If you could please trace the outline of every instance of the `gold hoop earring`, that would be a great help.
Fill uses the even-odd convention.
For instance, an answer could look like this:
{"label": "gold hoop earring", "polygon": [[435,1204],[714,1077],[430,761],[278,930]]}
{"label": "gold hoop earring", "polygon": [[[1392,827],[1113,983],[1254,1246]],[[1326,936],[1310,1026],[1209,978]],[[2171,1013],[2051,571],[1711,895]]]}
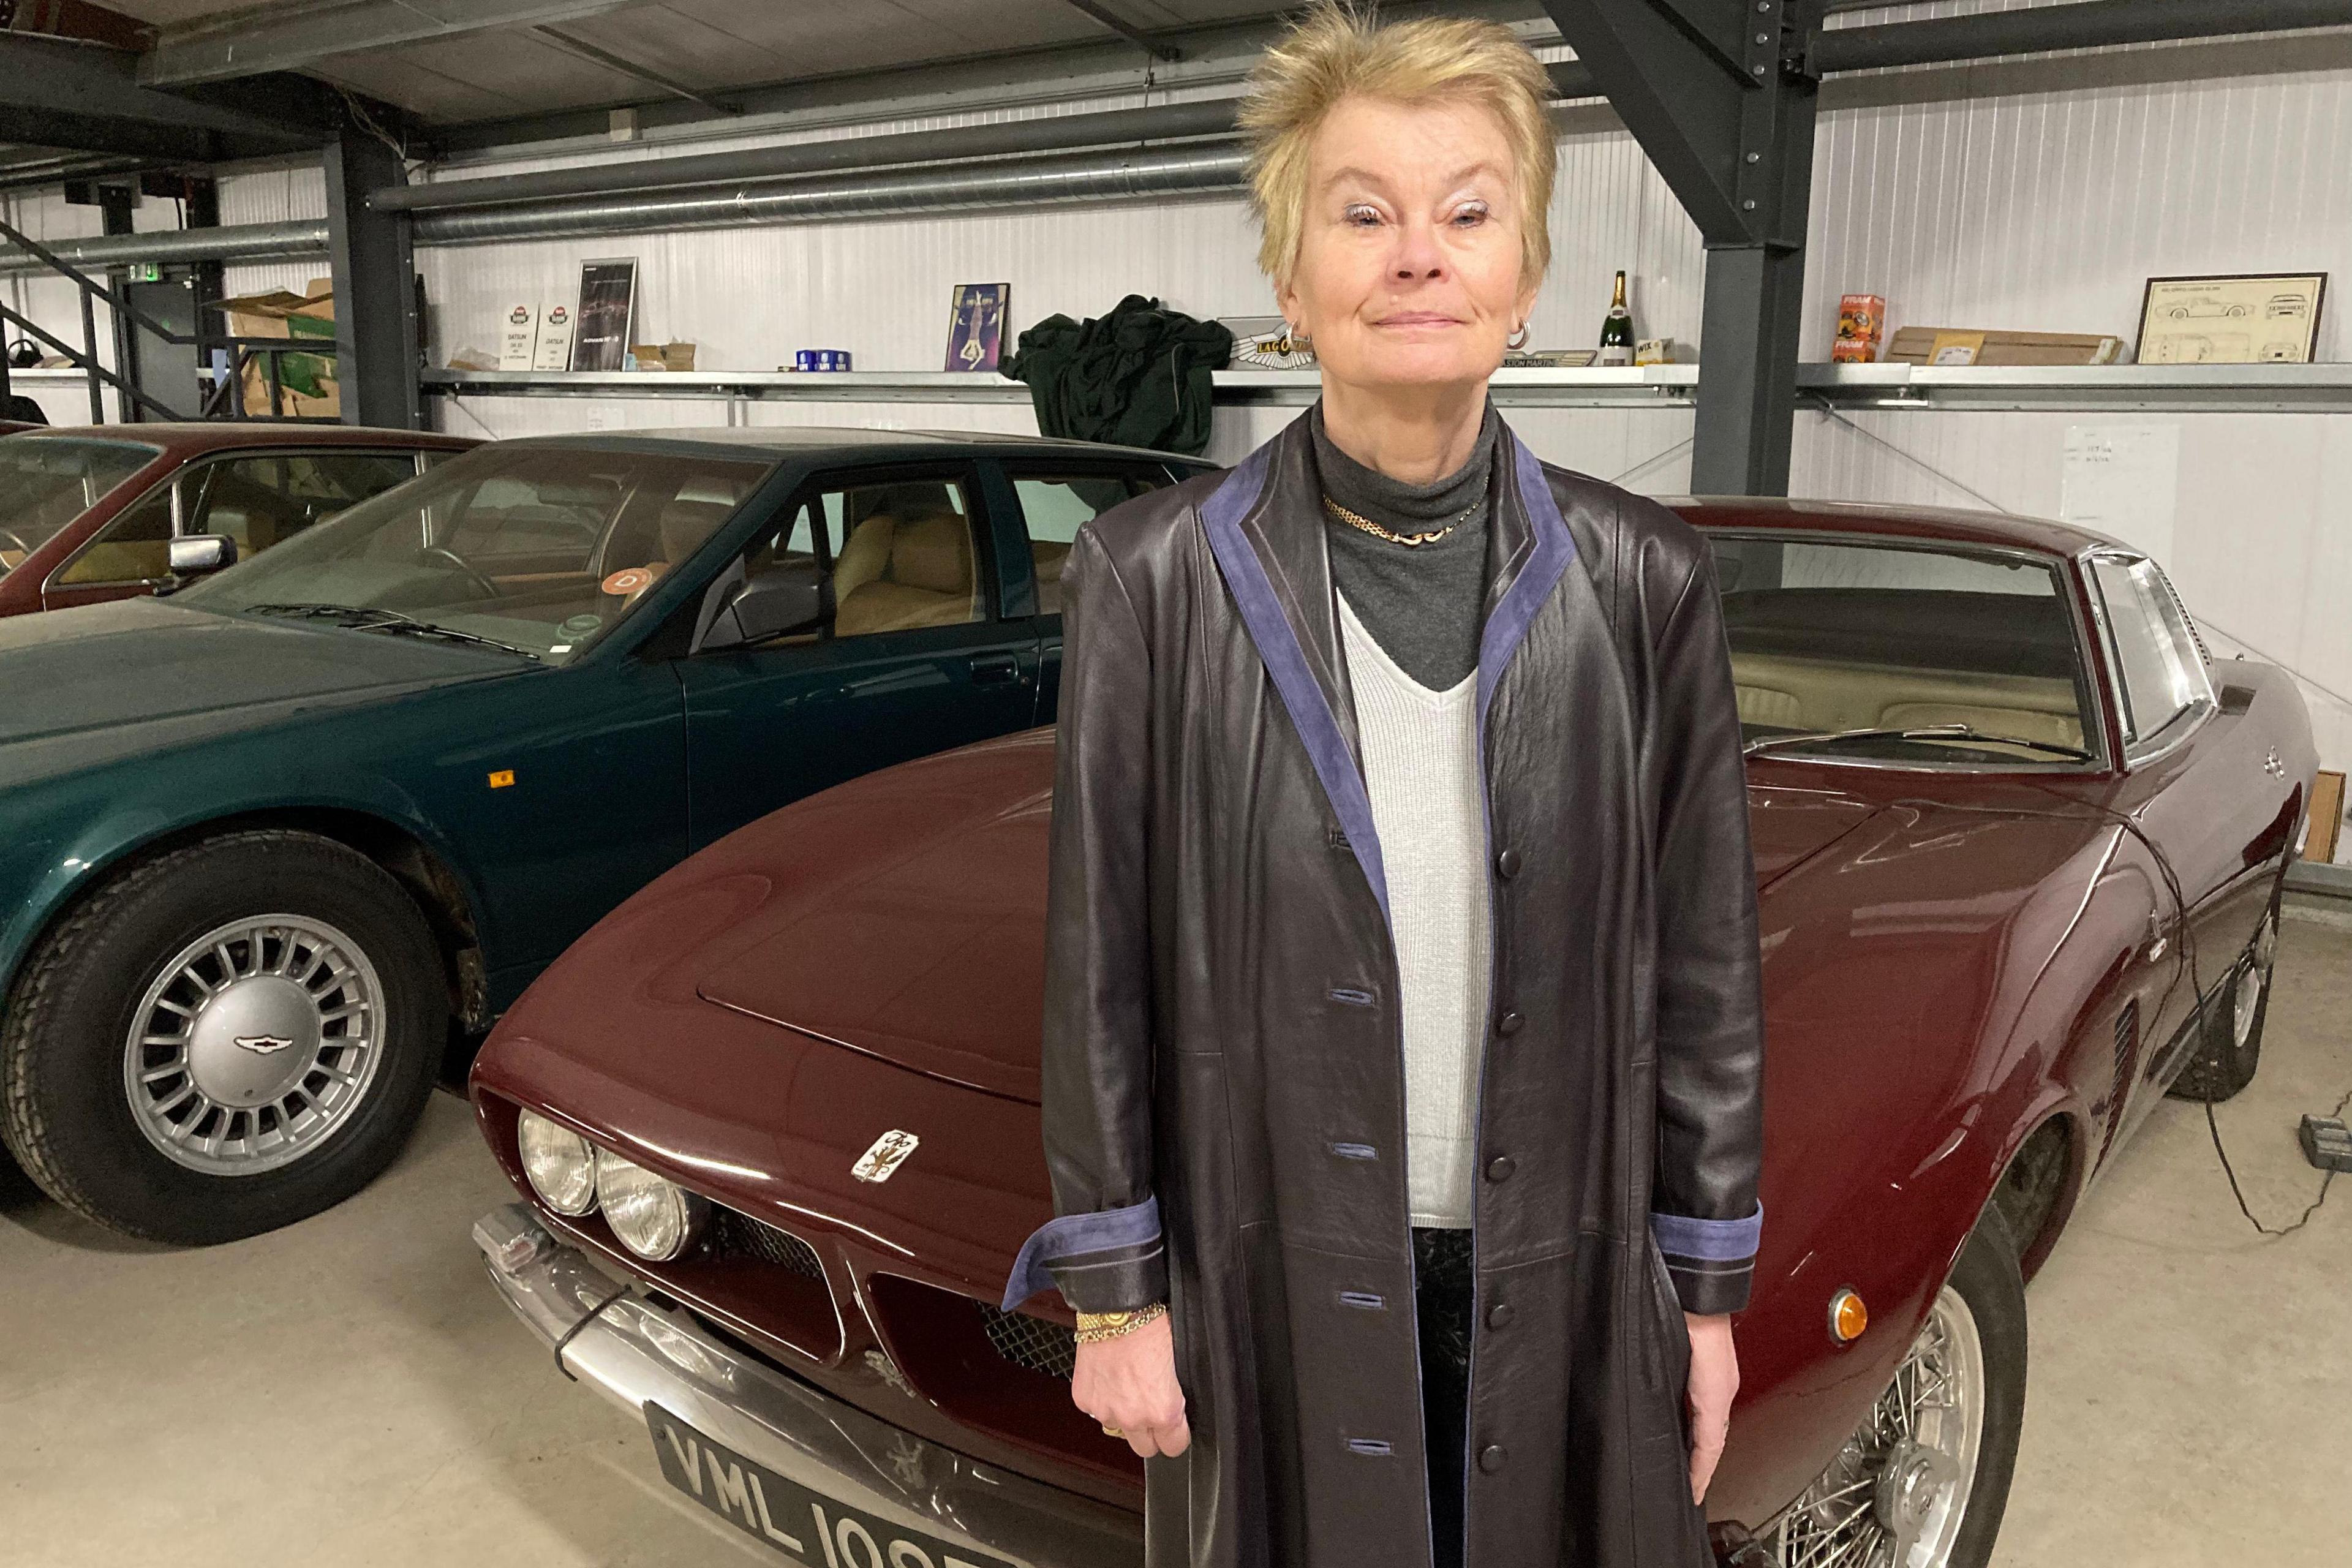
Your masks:
{"label": "gold hoop earring", "polygon": [[1507,348],[1514,352],[1522,351],[1527,347],[1531,336],[1528,323],[1522,321],[1507,342]]}

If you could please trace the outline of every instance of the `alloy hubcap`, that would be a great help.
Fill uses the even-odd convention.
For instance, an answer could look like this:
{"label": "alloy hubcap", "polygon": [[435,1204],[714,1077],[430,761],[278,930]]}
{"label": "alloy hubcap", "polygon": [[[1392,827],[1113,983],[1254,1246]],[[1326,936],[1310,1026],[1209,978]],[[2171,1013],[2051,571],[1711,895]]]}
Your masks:
{"label": "alloy hubcap", "polygon": [[215,1175],[255,1174],[278,1168],[310,1152],[348,1120],[371,1086],[381,1052],[383,989],[372,963],[352,938],[321,921],[287,914],[268,914],[216,926],[163,964],[141,1002],[124,1047],[124,1089],[134,1121],[152,1145],[183,1167]]}
{"label": "alloy hubcap", "polygon": [[1972,1487],[1983,1433],[1986,1384],[1982,1341],[1965,1300],[1948,1284],[1906,1358],[1863,1425],[1765,1542],[1780,1568],[1944,1568],[1951,1560]]}

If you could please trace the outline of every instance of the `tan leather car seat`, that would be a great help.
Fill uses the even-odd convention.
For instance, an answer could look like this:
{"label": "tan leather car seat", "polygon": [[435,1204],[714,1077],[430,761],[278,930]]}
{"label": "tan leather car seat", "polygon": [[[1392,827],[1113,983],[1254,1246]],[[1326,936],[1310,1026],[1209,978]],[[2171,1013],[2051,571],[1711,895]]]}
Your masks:
{"label": "tan leather car seat", "polygon": [[635,602],[675,563],[683,561],[698,549],[735,510],[733,502],[680,498],[668,500],[657,517],[658,558],[640,563],[646,575],[644,581],[622,595],[624,605]]}
{"label": "tan leather car seat", "polygon": [[1059,614],[1062,608],[1061,579],[1073,545],[1066,542],[1032,542],[1031,550],[1038,599],[1038,613],[1045,615]]}
{"label": "tan leather car seat", "polygon": [[978,618],[970,525],[961,514],[943,510],[909,516],[887,511],[868,516],[854,531],[836,566],[836,636],[845,637],[969,622]]}

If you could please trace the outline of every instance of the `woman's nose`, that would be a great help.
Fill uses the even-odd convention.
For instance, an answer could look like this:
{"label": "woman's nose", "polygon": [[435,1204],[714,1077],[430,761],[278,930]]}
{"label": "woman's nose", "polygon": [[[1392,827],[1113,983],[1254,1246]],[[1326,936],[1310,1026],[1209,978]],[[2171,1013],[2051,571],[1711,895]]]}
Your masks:
{"label": "woman's nose", "polygon": [[1433,226],[1423,220],[1401,225],[1396,253],[1392,261],[1392,275],[1399,280],[1438,277],[1444,269],[1444,253],[1437,243]]}

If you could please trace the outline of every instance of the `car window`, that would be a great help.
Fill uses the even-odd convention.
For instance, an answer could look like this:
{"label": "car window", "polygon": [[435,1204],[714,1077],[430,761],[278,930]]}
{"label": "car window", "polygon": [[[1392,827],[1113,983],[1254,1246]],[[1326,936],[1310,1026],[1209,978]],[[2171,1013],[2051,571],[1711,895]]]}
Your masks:
{"label": "car window", "polygon": [[169,573],[169,542],[173,534],[171,481],[159,484],[104,526],[67,564],[54,581],[61,586],[142,582],[164,578]]}
{"label": "car window", "polygon": [[20,434],[0,444],[0,576],[158,457],[158,448],[143,445]]}
{"label": "car window", "polygon": [[2168,742],[2173,727],[2213,701],[2194,638],[2157,565],[2147,559],[2101,555],[2093,558],[2092,568],[2107,638],[2119,682],[2127,756]]}
{"label": "car window", "polygon": [[[2074,620],[2060,563],[2039,555],[1863,539],[1825,542],[1709,531],[1744,739],[1836,758],[1913,766],[2071,765],[2099,748]],[[1867,731],[1821,742],[1795,738]]]}
{"label": "car window", "polygon": [[1021,503],[1037,586],[1039,614],[1054,615],[1061,612],[1061,571],[1079,528],[1105,510],[1165,482],[1160,474],[1014,474],[1011,477]]}
{"label": "car window", "polygon": [[323,615],[320,606],[398,611],[403,617],[510,645],[556,663],[576,657],[625,619],[736,513],[772,470],[772,461],[563,445],[478,447],[300,532],[297,538],[180,592],[174,603],[235,613]]}
{"label": "car window", "polygon": [[793,643],[980,622],[989,616],[983,575],[978,569],[977,531],[968,489],[958,479],[942,478],[836,485],[803,495],[774,530],[753,542],[744,563],[751,574],[793,564],[831,572],[835,609],[831,621],[817,630],[778,640]]}
{"label": "car window", "polygon": [[243,456],[210,461],[182,479],[187,533],[222,533],[236,541],[239,560],[257,553],[353,505],[415,477],[414,456],[408,453],[320,452]]}

